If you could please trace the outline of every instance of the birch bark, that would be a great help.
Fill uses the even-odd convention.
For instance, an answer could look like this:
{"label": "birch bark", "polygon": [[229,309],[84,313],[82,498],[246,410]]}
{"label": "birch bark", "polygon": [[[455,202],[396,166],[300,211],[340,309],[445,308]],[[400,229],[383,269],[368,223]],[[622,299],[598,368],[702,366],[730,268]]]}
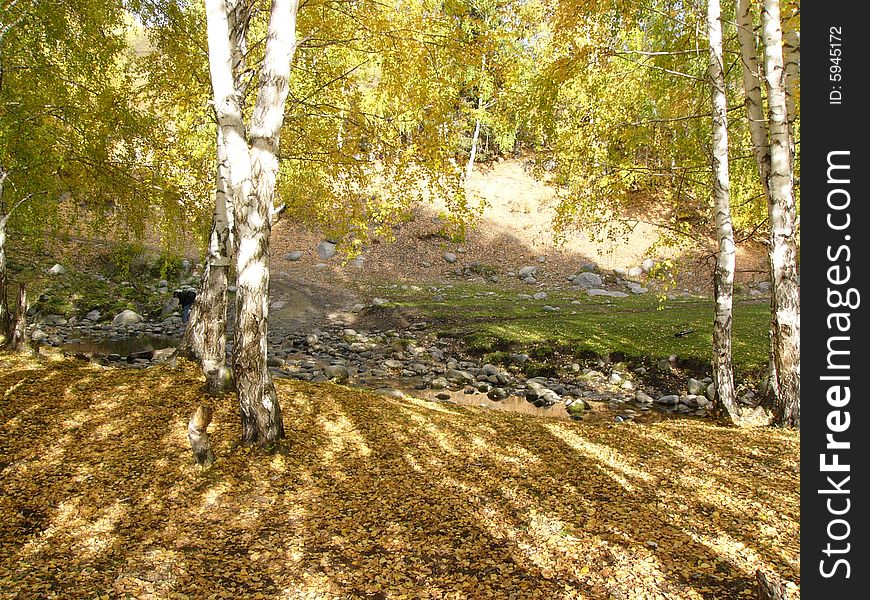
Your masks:
{"label": "birch bark", "polygon": [[708,0],[706,20],[709,43],[709,72],[712,106],[712,151],[713,197],[718,248],[714,278],[715,316],[713,326],[713,374],[719,410],[737,425],[740,420],[733,377],[732,358],[732,319],[733,285],[735,266],[735,250],[730,205],[727,118],[720,0]]}

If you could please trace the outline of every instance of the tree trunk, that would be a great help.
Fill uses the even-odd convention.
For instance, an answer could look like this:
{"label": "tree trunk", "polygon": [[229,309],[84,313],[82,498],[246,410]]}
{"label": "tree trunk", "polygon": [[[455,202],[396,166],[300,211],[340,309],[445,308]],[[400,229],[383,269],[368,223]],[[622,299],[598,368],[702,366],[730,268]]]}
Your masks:
{"label": "tree trunk", "polygon": [[9,346],[12,351],[17,352],[25,352],[29,347],[26,336],[26,328],[27,324],[26,315],[27,308],[26,297],[26,292],[24,284],[20,283],[15,315],[10,328],[11,332]]}
{"label": "tree trunk", "polygon": [[769,254],[772,289],[772,305],[773,325],[771,351],[775,368],[773,384],[776,424],[783,426],[800,427],[800,305],[797,278],[796,208],[793,190],[793,175],[788,116],[779,4],[778,0],[765,0],[762,12],[765,66],[765,80],[767,89],[770,139],[770,163],[768,207],[770,234]]}
{"label": "tree trunk", "polygon": [[215,462],[215,457],[210,444],[210,440],[207,429],[212,419],[213,409],[208,406],[200,406],[190,418],[188,426],[188,437],[197,464],[203,467],[207,467]]}
{"label": "tree trunk", "polygon": [[219,396],[224,394],[232,377],[226,365],[226,329],[228,272],[231,261],[230,255],[232,231],[231,218],[232,205],[229,197],[228,182],[227,154],[220,128],[217,134],[217,158],[215,208],[207,255],[200,288],[193,306],[180,348],[184,354],[191,355],[199,361],[206,377],[208,393]]}
{"label": "tree trunk", "polygon": [[[184,354],[191,355],[199,361],[207,381],[207,392],[220,397],[225,393],[231,381],[231,373],[226,364],[226,331],[228,274],[234,245],[233,234],[233,207],[229,179],[228,152],[221,128],[216,128],[216,172],[215,205],[207,255],[201,283],[181,345],[181,350]],[[227,23],[234,88],[240,97],[247,95],[243,76],[246,63],[246,38],[250,17],[250,8],[245,1],[238,0],[227,0]]]}
{"label": "tree trunk", "polygon": [[727,108],[723,56],[720,0],[708,0],[707,13],[707,25],[709,41],[709,70],[712,104],[712,150],[713,196],[718,247],[714,279],[715,315],[713,326],[713,374],[719,408],[733,423],[739,424],[740,418],[733,377],[732,360],[732,305],[735,264],[735,249],[730,207],[727,120]]}
{"label": "tree trunk", "polygon": [[226,145],[230,187],[233,196],[237,282],[233,361],[233,372],[239,399],[243,443],[271,443],[285,436],[280,408],[267,364],[268,307],[269,303],[269,259],[268,252],[275,183],[278,170],[278,150],[285,103],[289,90],[288,80],[296,39],[295,31],[298,0],[273,0],[265,51],[259,79],[260,83],[250,126],[250,146],[246,139],[243,117],[234,83],[230,28],[226,4],[221,0],[206,0],[210,71],[215,103],[215,111]]}
{"label": "tree trunk", "polygon": [[7,219],[5,215],[0,218],[0,334],[5,335],[7,340],[11,335],[9,312],[8,308],[7,285],[6,245],[6,229]]}
{"label": "tree trunk", "polygon": [[476,157],[480,128],[480,120],[479,117],[476,121],[469,158],[466,169],[466,181],[471,177]]}
{"label": "tree trunk", "polygon": [[757,39],[751,14],[751,0],[737,0],[736,17],[738,38],[742,63],[742,75],[746,106],[753,151],[765,196],[769,195],[768,181],[770,166],[770,159],[767,128],[762,96],[762,75],[758,55]]}

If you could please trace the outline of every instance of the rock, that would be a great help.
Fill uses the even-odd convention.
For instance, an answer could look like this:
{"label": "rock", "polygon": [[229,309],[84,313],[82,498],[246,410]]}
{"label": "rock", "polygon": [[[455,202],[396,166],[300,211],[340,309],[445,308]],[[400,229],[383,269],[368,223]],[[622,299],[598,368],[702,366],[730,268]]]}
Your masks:
{"label": "rock", "polygon": [[382,306],[388,303],[389,301],[385,299],[379,298],[374,298],[372,301],[372,305],[375,306]]}
{"label": "rock", "polygon": [[49,268],[47,272],[51,275],[57,276],[65,274],[66,270],[61,264],[56,264]]}
{"label": "rock", "polygon": [[444,389],[448,387],[448,382],[446,378],[442,377],[435,377],[430,383],[430,387],[433,389]]}
{"label": "rock", "polygon": [[655,259],[648,258],[643,261],[641,265],[641,269],[646,273],[648,273],[654,268],[657,263]]}
{"label": "rock", "polygon": [[291,261],[298,261],[302,258],[304,254],[303,251],[295,250],[297,251],[292,251],[287,254],[286,258]]}
{"label": "rock", "polygon": [[176,348],[171,347],[169,348],[160,349],[154,351],[152,356],[151,361],[156,364],[163,363],[171,359],[176,351]]}
{"label": "rock", "polygon": [[532,276],[528,276],[524,278],[523,277],[522,281],[527,284],[535,284],[537,283],[537,279]]}
{"label": "rock", "polygon": [[32,332],[31,336],[31,340],[38,343],[47,340],[49,334],[37,328]]}
{"label": "rock", "polygon": [[114,317],[112,324],[114,327],[134,325],[143,322],[143,317],[134,311],[128,309],[123,311]]}
{"label": "rock", "polygon": [[85,315],[85,319],[89,320],[90,321],[95,322],[99,321],[101,315],[100,311],[96,310],[92,310]]}
{"label": "rock", "polygon": [[527,277],[533,276],[537,274],[539,267],[535,266],[523,266],[519,271],[517,276],[521,279],[525,279]]}
{"label": "rock", "polygon": [[450,400],[451,398],[451,394],[446,392],[441,392],[436,395],[436,399],[443,400]]}
{"label": "rock", "polygon": [[179,298],[173,296],[165,301],[162,308],[161,313],[161,318],[164,319],[168,318],[170,316],[180,308],[180,303]]}
{"label": "rock", "polygon": [[650,404],[654,402],[653,398],[641,390],[637,390],[635,394],[635,400],[644,404]]}
{"label": "rock", "polygon": [[600,269],[597,264],[593,262],[584,262],[579,265],[579,270],[582,274],[582,272],[596,272]]}
{"label": "rock", "polygon": [[529,360],[529,355],[524,353],[519,354],[510,354],[509,357],[512,362],[522,365]]}
{"label": "rock", "polygon": [[457,260],[457,255],[450,252],[445,252],[443,255],[443,259],[448,263],[455,263]]}
{"label": "rock", "polygon": [[336,243],[328,240],[324,240],[319,243],[316,249],[317,254],[319,258],[323,261],[328,260],[333,257],[336,253]]}
{"label": "rock", "polygon": [[448,381],[457,383],[472,382],[476,379],[468,372],[455,369],[451,369],[446,372],[445,377]]}
{"label": "rock", "polygon": [[493,388],[487,392],[487,396],[490,400],[497,401],[507,398],[508,394],[503,388],[499,388],[495,387],[497,388]]}
{"label": "rock", "polygon": [[541,291],[534,294],[533,294],[532,298],[535,300],[541,300],[546,298],[547,296],[546,292]]}
{"label": "rock", "polygon": [[555,312],[561,310],[557,307],[552,306],[548,305],[542,306],[542,310],[546,312]]}
{"label": "rock", "polygon": [[687,383],[687,391],[689,395],[701,395],[705,393],[706,385],[702,381],[692,378],[690,378]]}
{"label": "rock", "polygon": [[41,324],[58,326],[56,325],[65,325],[68,323],[67,319],[60,315],[52,314],[41,317],[38,321]]}
{"label": "rock", "polygon": [[711,401],[715,401],[716,397],[716,392],[715,383],[710,383],[706,389],[706,397]]}
{"label": "rock", "polygon": [[388,359],[384,361],[384,366],[391,369],[400,369],[404,366],[402,362],[394,359]]}
{"label": "rock", "polygon": [[662,396],[654,401],[658,404],[670,406],[676,406],[679,402],[679,396],[671,394],[673,395],[668,395]]}
{"label": "rock", "polygon": [[645,287],[635,282],[628,282],[624,285],[634,294],[642,294],[648,292],[648,288]]}
{"label": "rock", "polygon": [[614,372],[610,375],[608,379],[608,383],[612,385],[618,385],[622,383],[623,379],[619,374]]}
{"label": "rock", "polygon": [[527,294],[522,293],[517,295],[518,300],[527,301],[532,300],[534,296]]}
{"label": "rock", "polygon": [[590,272],[582,272],[574,276],[573,280],[573,284],[584,289],[597,288],[603,284],[603,280],[601,276],[596,273]]}
{"label": "rock", "polygon": [[348,380],[350,376],[349,370],[344,365],[329,365],[323,369],[323,374],[327,379],[342,383]]}
{"label": "rock", "polygon": [[627,273],[628,277],[635,278],[641,277],[643,275],[643,271],[641,267],[633,267],[629,269]]}

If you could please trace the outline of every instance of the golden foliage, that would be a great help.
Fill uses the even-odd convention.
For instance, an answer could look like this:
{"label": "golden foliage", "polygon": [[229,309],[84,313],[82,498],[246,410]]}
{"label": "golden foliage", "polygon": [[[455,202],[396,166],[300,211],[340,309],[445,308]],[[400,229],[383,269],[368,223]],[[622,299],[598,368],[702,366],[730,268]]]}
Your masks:
{"label": "golden foliage", "polygon": [[227,397],[216,406],[212,437],[218,460],[209,470],[195,468],[185,439],[187,415],[203,401],[199,371],[190,364],[121,371],[60,358],[33,359],[3,354],[0,365],[0,598],[500,598],[749,598],[757,567],[799,581],[799,441],[797,433],[775,430],[736,431],[693,420],[673,420],[650,425],[571,422],[385,397],[333,385],[277,381],[289,439],[271,455],[237,445],[238,417],[235,400]]}

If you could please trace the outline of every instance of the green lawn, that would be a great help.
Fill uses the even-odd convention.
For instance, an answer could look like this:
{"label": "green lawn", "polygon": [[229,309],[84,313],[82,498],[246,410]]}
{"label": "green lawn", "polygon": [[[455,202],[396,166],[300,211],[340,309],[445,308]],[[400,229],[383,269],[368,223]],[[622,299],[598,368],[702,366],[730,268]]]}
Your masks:
{"label": "green lawn", "polygon": [[[477,284],[463,284],[437,291],[393,288],[378,292],[392,300],[393,306],[411,309],[435,322],[440,334],[463,339],[470,351],[483,353],[501,350],[530,350],[542,346],[552,346],[578,355],[622,353],[628,357],[648,357],[653,359],[675,355],[684,360],[711,361],[713,304],[708,298],[692,297],[662,300],[654,294],[632,295],[626,298],[592,297],[583,292],[568,291],[550,292],[543,300],[520,300],[517,295],[527,290],[519,289],[508,290]],[[739,298],[734,303],[733,358],[735,369],[741,372],[757,372],[766,369],[768,351],[769,305],[766,300]],[[544,311],[545,304],[560,309],[554,312]]]}

